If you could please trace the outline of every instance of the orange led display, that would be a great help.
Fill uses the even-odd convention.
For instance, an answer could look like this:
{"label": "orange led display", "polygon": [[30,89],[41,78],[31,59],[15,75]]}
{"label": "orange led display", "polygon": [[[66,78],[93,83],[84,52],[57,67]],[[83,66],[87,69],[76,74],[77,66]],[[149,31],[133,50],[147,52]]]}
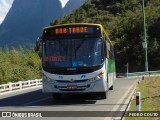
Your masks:
{"label": "orange led display", "polygon": [[65,61],[65,57],[63,56],[45,56],[44,59],[44,61],[49,62],[47,61],[51,61],[58,62]]}
{"label": "orange led display", "polygon": [[56,34],[66,34],[67,32],[67,28],[56,28],[55,31]]}
{"label": "orange led display", "polygon": [[88,27],[76,27],[74,28],[69,28],[69,32],[72,33],[87,33],[88,31]]}
{"label": "orange led display", "polygon": [[61,38],[65,37],[65,39],[68,35],[70,38],[73,34],[74,37],[77,35],[101,35],[101,28],[97,26],[81,25],[63,25],[59,26],[51,27],[44,29],[43,34],[44,39],[46,36],[46,39],[53,37],[57,37]]}
{"label": "orange led display", "polygon": [[55,34],[69,34],[82,33],[87,33],[88,31],[88,27],[73,27],[71,28],[56,28],[55,30]]}

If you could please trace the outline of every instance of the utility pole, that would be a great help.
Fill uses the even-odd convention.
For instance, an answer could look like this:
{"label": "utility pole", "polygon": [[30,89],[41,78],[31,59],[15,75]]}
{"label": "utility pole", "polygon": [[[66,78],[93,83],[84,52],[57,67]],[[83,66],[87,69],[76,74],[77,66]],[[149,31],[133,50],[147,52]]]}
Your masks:
{"label": "utility pole", "polygon": [[128,70],[129,67],[128,62],[126,66],[127,67],[127,71],[126,75],[127,73],[127,79],[128,77],[129,68]]}
{"label": "utility pole", "polygon": [[145,50],[145,71],[148,72],[148,52],[147,39],[146,26],[146,22],[145,13],[144,4],[144,0],[143,0],[142,7],[143,11],[143,15],[144,29],[144,41],[143,46]]}

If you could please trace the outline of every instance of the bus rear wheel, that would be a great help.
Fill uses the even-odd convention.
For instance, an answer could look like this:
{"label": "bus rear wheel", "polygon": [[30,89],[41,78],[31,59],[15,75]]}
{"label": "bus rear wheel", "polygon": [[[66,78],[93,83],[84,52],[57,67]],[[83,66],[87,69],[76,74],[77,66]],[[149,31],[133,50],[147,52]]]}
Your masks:
{"label": "bus rear wheel", "polygon": [[109,90],[113,90],[113,84],[109,89]]}
{"label": "bus rear wheel", "polygon": [[52,96],[54,100],[60,100],[62,96],[62,94],[60,93],[53,93]]}

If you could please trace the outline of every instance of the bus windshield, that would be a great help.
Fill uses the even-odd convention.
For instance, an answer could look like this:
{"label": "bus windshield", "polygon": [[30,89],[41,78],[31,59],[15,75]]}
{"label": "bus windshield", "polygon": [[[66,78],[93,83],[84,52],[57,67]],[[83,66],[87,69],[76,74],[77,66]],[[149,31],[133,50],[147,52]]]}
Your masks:
{"label": "bus windshield", "polygon": [[84,39],[67,39],[51,40],[47,40],[44,42],[43,43],[43,66],[49,68],[56,68],[54,67],[63,68],[69,68],[88,67],[97,66],[101,64],[102,64],[103,60],[103,46],[102,42],[103,43],[101,38],[86,38]]}

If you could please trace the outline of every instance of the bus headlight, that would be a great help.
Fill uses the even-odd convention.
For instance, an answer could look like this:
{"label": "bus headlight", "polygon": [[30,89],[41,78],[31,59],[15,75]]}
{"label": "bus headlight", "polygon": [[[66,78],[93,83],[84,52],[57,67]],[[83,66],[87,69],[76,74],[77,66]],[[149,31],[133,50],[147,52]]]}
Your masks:
{"label": "bus headlight", "polygon": [[104,73],[105,72],[100,72],[99,75],[94,78],[96,80],[100,80],[102,77],[103,79]]}
{"label": "bus headlight", "polygon": [[50,81],[53,80],[45,75],[43,75],[43,79],[48,80],[46,81]]}

